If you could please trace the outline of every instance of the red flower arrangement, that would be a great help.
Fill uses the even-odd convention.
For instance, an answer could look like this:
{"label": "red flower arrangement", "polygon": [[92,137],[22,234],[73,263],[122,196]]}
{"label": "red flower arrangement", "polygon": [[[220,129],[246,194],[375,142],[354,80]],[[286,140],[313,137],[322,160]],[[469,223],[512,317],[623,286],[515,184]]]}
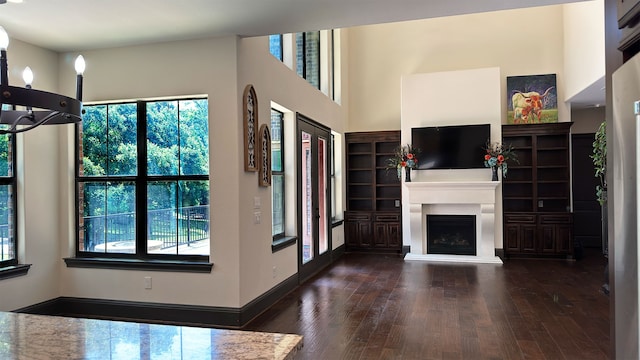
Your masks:
{"label": "red flower arrangement", "polygon": [[506,177],[508,168],[507,164],[507,160],[511,160],[517,163],[518,162],[516,154],[515,154],[511,145],[507,147],[498,142],[493,143],[487,142],[486,153],[484,157],[484,163],[485,167],[498,168],[502,169],[502,175]]}

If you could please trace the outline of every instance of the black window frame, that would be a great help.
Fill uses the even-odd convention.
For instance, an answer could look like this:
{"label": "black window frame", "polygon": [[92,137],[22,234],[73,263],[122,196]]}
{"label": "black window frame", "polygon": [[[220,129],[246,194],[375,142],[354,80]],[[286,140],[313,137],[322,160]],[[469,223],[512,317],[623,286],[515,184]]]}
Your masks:
{"label": "black window frame", "polygon": [[[18,188],[18,181],[16,175],[16,134],[5,134],[0,136],[5,136],[9,138],[9,151],[11,151],[11,159],[8,159],[11,169],[8,176],[0,176],[0,186],[9,186],[11,193],[11,214],[9,215],[13,218],[9,221],[11,227],[7,230],[12,233],[13,245],[14,252],[13,259],[5,260],[0,260],[0,269],[19,265],[18,264],[18,230],[17,226],[18,220],[18,206],[16,196]],[[11,110],[15,110],[15,106],[11,106]]]}
{"label": "black window frame", "polygon": [[[148,184],[157,181],[208,181],[210,190],[210,174],[202,175],[147,175],[147,119],[146,112],[148,103],[193,100],[208,100],[208,97],[177,97],[161,99],[128,101],[95,104],[100,105],[137,104],[137,175],[117,176],[110,175],[100,176],[80,176],[80,164],[82,160],[79,155],[80,135],[80,124],[75,124],[75,254],[76,258],[65,259],[68,266],[77,267],[106,267],[162,269],[171,269],[181,271],[205,272],[210,270],[213,264],[209,264],[209,255],[159,254],[148,254],[147,249],[147,240],[146,236],[147,222],[147,206],[146,197]],[[80,183],[108,183],[111,182],[131,182],[135,184],[136,190],[135,204],[136,216],[136,253],[121,253],[85,251],[80,251],[80,187]],[[189,264],[204,264],[207,266],[188,268]],[[155,267],[149,263],[157,262]],[[83,259],[90,259],[91,261],[80,261]],[[180,264],[188,266],[181,268]]]}
{"label": "black window frame", "polygon": [[[9,231],[13,234],[12,238],[13,242],[14,255],[12,259],[4,260],[0,260],[0,279],[7,277],[13,277],[21,274],[15,275],[15,267],[21,266],[18,260],[19,249],[18,236],[18,229],[17,224],[18,220],[17,215],[17,187],[16,164],[17,157],[16,154],[16,134],[6,134],[0,136],[4,136],[8,137],[10,142],[9,149],[11,153],[10,159],[8,159],[10,168],[9,175],[5,176],[0,176],[0,186],[9,186],[11,193],[11,205],[12,209],[10,214],[11,218]],[[9,110],[15,110],[15,106],[11,106]]]}
{"label": "black window frame", "polygon": [[[284,164],[285,156],[284,129],[284,113],[278,110],[271,108],[271,123],[273,123],[273,114],[275,113],[279,114],[280,138],[280,158],[281,170],[277,171],[272,168],[272,184],[275,184],[273,177],[279,175],[282,179],[283,192],[281,205],[282,209],[282,223],[283,227],[282,232],[275,234],[273,232],[273,221],[272,219],[272,241],[275,242],[286,237],[285,236],[286,228],[285,230],[286,208],[284,189],[286,189],[285,168]],[[272,200],[273,198],[273,192],[276,187],[272,185]],[[272,164],[276,163],[272,157]],[[273,128],[272,133],[273,135]]]}

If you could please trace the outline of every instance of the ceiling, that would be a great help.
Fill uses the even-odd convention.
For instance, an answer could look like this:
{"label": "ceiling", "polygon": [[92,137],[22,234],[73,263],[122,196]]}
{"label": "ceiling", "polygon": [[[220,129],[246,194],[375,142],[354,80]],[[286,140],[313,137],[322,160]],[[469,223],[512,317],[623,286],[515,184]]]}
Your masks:
{"label": "ceiling", "polygon": [[10,1],[0,5],[0,26],[4,27],[11,37],[45,48],[60,52],[194,38],[231,35],[250,36],[339,28],[361,25],[464,14],[530,6],[547,5],[570,2],[574,0],[392,0],[143,0],[24,0],[21,4]]}
{"label": "ceiling", "polygon": [[115,0],[23,0],[20,4],[10,0],[2,5],[0,0],[0,23],[12,38],[55,51],[60,52],[112,47],[157,42],[229,35],[252,36],[338,28],[500,10],[522,7],[550,5],[578,1],[574,0],[356,0]]}

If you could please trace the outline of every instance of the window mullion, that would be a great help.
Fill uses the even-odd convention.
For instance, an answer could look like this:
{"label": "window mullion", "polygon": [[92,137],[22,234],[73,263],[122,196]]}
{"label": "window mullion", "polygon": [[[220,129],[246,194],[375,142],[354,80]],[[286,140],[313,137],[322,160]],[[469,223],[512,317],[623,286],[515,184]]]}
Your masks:
{"label": "window mullion", "polygon": [[140,256],[147,256],[147,206],[146,202],[147,186],[147,113],[146,102],[142,101],[137,101],[137,150],[138,154],[137,161],[137,176],[135,177],[136,199],[136,254]]}

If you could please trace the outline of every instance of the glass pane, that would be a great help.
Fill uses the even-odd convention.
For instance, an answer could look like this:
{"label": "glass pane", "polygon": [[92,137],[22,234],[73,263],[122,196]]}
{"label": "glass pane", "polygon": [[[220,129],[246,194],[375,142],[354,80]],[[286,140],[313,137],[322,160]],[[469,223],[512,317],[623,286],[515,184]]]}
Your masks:
{"label": "glass pane", "polygon": [[196,100],[183,100],[179,102],[180,146],[180,173],[183,175],[207,175],[209,171],[208,112],[208,103],[207,99],[198,99]]}
{"label": "glass pane", "polygon": [[[13,173],[12,164],[13,157],[12,150],[12,143],[11,141],[13,137],[9,135],[0,135],[0,176],[6,177],[10,177]],[[0,129],[6,129],[10,127],[7,125],[0,125]]]}
{"label": "glass pane", "polygon": [[320,87],[320,31],[315,31],[313,32],[305,32],[305,77],[310,84],[319,89]]}
{"label": "glass pane", "polygon": [[148,219],[147,232],[147,253],[182,255],[209,255],[209,181],[158,181],[149,183],[147,195],[147,215]]}
{"label": "glass pane", "polygon": [[80,207],[80,240],[79,251],[110,253],[135,253],[136,247],[135,185],[129,182],[113,183],[99,182],[95,183],[79,183],[79,189],[81,198]]}
{"label": "glass pane", "polygon": [[327,167],[326,163],[327,155],[327,140],[319,137],[318,142],[318,198],[319,220],[319,254],[325,253],[328,249],[328,230],[327,207],[327,201],[326,197],[327,191]]}
{"label": "glass pane", "polygon": [[179,149],[178,106],[178,101],[160,101],[147,103],[147,175],[178,175],[179,163],[178,159]]}
{"label": "glass pane", "polygon": [[107,142],[104,140],[107,139],[107,105],[95,105],[91,106],[83,106],[85,112],[80,128],[80,145],[78,153],[80,163],[79,172],[79,176],[101,176],[106,175],[107,163]]}
{"label": "glass pane", "polygon": [[13,213],[13,202],[12,189],[10,185],[0,186],[0,261],[12,260],[16,258],[15,247],[15,241],[13,227],[14,222]]}
{"label": "glass pane", "polygon": [[297,75],[304,78],[304,68],[305,64],[304,59],[304,33],[295,33],[296,49],[296,71]]}
{"label": "glass pane", "polygon": [[282,140],[282,119],[283,115],[280,111],[271,110],[271,145],[272,167],[272,172],[279,172],[283,171],[283,163]]}
{"label": "glass pane", "polygon": [[275,174],[272,177],[272,236],[279,235],[284,235],[285,230],[284,229],[284,176]]}
{"label": "glass pane", "polygon": [[312,164],[313,162],[311,144],[311,134],[302,131],[301,157],[302,161],[302,207],[303,211],[302,218],[302,229],[303,263],[306,263],[312,260],[314,255],[313,240],[313,235],[314,231],[313,226],[313,208],[312,169]]}
{"label": "glass pane", "polygon": [[276,34],[274,35],[270,35],[269,38],[269,43],[270,53],[275,57],[281,61],[283,60],[282,41],[282,35],[280,34]]}
{"label": "glass pane", "polygon": [[137,107],[135,103],[126,104],[101,105],[85,106],[80,134],[82,142],[78,153],[81,160],[79,176],[96,176],[113,175],[120,176],[137,174],[137,133],[136,129]]}
{"label": "glass pane", "polygon": [[[107,110],[108,112],[107,122],[108,130],[107,136],[108,156],[108,167],[107,174],[114,176],[128,176],[137,174],[137,104],[133,103],[128,103],[124,104],[119,104],[109,105]],[[98,140],[104,142],[104,138]]]}

